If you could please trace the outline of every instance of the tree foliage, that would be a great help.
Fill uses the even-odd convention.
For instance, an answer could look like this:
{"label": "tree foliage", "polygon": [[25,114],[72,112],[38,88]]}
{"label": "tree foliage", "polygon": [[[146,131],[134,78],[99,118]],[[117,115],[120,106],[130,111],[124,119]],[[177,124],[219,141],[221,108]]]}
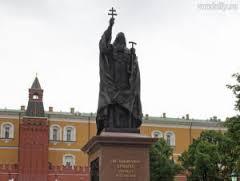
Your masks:
{"label": "tree foliage", "polygon": [[161,138],[153,145],[152,146],[150,150],[150,173],[151,181],[164,181],[168,180],[169,181],[174,180],[174,176],[178,173],[179,173],[181,169],[179,165],[175,163],[174,162],[171,158],[173,154],[173,150],[166,142],[163,138]]}
{"label": "tree foliage", "polygon": [[232,172],[232,154],[231,156],[232,141],[222,133],[217,131],[205,131],[201,133],[199,138],[193,141],[193,142],[189,147],[189,149],[182,154],[179,159],[183,166],[187,171],[189,175],[189,180],[215,181],[219,180],[223,180],[227,178]]}
{"label": "tree foliage", "polygon": [[[234,158],[233,160],[234,164],[234,172],[238,172],[240,175],[240,116],[238,115],[227,119],[225,123],[225,125],[228,129],[227,133],[225,134],[233,141],[233,145],[232,154]],[[235,78],[237,83],[234,85],[227,85],[227,87],[231,89],[236,98],[236,102],[235,107],[236,110],[240,111],[240,74],[238,73],[232,75]]]}
{"label": "tree foliage", "polygon": [[232,141],[231,148],[231,152],[228,154],[231,154],[232,158],[232,169],[234,173],[236,173],[240,174],[240,116],[234,116],[236,117],[229,118],[226,120],[225,125],[228,129],[227,133],[226,131],[226,136]]}
{"label": "tree foliage", "polygon": [[234,95],[235,95],[236,99],[235,109],[239,111],[240,111],[240,74],[238,73],[234,74],[233,73],[232,77],[236,78],[237,83],[234,85],[227,85],[228,88],[232,90]]}
{"label": "tree foliage", "polygon": [[[193,141],[193,143],[189,146],[188,150],[183,153],[179,159],[183,167],[187,172],[189,176],[189,180],[215,181],[220,180],[229,180],[232,173],[240,174],[240,116],[236,116],[229,118],[225,121],[224,126],[227,128],[225,132],[213,131],[206,131],[202,132],[199,138]],[[235,109],[240,111],[240,74],[234,74],[233,77],[235,77],[237,81],[236,85],[227,85],[227,87],[231,89],[236,97]]]}

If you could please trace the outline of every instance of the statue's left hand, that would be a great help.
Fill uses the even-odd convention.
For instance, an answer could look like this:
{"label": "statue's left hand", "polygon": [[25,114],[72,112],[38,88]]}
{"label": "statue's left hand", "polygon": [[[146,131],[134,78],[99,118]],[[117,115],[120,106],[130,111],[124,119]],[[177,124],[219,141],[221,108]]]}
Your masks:
{"label": "statue's left hand", "polygon": [[109,25],[111,26],[115,25],[114,24],[115,19],[113,18],[111,18],[109,22]]}

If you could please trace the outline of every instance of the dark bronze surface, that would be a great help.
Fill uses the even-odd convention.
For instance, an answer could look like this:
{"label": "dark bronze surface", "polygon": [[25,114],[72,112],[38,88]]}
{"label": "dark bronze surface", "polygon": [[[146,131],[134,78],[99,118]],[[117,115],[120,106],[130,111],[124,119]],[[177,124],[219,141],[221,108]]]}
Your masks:
{"label": "dark bronze surface", "polygon": [[100,71],[100,86],[97,115],[96,119],[97,125],[97,134],[99,135],[104,128],[117,128],[118,130],[122,128],[122,132],[128,128],[139,128],[142,122],[142,112],[140,96],[140,75],[138,63],[137,58],[133,45],[137,44],[134,42],[129,42],[132,44],[132,48],[128,49],[126,46],[126,39],[124,33],[120,32],[117,36],[113,43],[111,45],[112,33],[112,28],[114,24],[114,16],[116,16],[116,11],[112,8],[109,13],[112,17],[109,22],[109,26],[102,36],[99,43],[100,53],[99,63]]}

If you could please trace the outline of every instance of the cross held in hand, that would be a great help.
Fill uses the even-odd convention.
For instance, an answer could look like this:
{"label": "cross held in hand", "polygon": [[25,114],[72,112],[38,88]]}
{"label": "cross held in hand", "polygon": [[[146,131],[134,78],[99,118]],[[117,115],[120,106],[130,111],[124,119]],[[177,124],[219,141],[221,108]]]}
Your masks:
{"label": "cross held in hand", "polygon": [[134,48],[134,45],[137,45],[137,43],[132,41],[129,41],[129,45],[130,43],[132,47],[130,48]]}
{"label": "cross held in hand", "polygon": [[112,9],[110,9],[108,15],[112,16],[113,19],[115,15],[116,17],[117,15],[116,10],[112,7]]}

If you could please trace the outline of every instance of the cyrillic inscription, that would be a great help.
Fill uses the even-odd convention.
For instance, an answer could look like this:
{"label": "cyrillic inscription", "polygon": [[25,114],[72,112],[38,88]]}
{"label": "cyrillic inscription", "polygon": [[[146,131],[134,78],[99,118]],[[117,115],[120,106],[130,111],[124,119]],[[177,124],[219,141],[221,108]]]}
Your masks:
{"label": "cyrillic inscription", "polygon": [[112,159],[112,163],[115,168],[116,171],[115,176],[118,177],[127,177],[132,178],[136,177],[136,165],[139,164],[140,164],[140,160],[131,160],[127,159],[127,160],[118,159],[114,159],[113,161]]}

